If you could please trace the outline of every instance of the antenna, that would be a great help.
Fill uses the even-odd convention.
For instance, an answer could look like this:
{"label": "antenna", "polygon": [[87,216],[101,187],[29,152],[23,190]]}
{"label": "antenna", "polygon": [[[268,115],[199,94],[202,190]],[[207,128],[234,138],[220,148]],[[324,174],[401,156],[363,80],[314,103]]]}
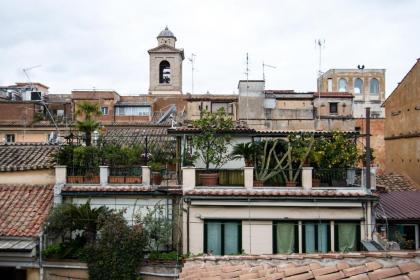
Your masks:
{"label": "antenna", "polygon": [[246,54],[246,69],[245,73],[246,77],[246,113],[247,125],[248,123],[248,114],[249,108],[248,95],[249,83],[248,85],[249,79],[249,70],[250,72],[249,65],[249,57],[247,52]]}
{"label": "antenna", "polygon": [[272,68],[272,69],[276,69],[276,67],[271,65],[265,64],[263,60],[262,66],[263,72],[263,79],[265,82],[265,67]]}
{"label": "antenna", "polygon": [[195,93],[194,92],[194,72],[195,68],[194,67],[195,59],[196,55],[193,53],[192,53],[190,58],[187,59],[191,62],[191,71],[192,69],[191,76],[191,81],[192,85],[191,94]]}
{"label": "antenna", "polygon": [[[41,97],[40,95],[40,103],[43,105],[47,112],[49,116],[55,127],[57,134],[57,140],[60,135],[60,132],[58,126],[53,117],[47,105]],[[31,67],[23,68],[22,70],[27,78],[29,83],[30,83],[31,91],[33,90],[33,84],[28,73],[28,71],[29,71],[35,68],[41,67],[41,65],[36,65]]]}
{"label": "antenna", "polygon": [[321,88],[321,78],[323,73],[322,70],[322,50],[325,49],[325,39],[316,39],[315,42],[315,48],[316,46],[319,50],[319,55],[318,80],[317,86],[318,98],[317,118],[318,119],[317,123],[317,127],[319,130],[320,126],[320,105],[321,97],[320,99],[321,92],[320,94]]}

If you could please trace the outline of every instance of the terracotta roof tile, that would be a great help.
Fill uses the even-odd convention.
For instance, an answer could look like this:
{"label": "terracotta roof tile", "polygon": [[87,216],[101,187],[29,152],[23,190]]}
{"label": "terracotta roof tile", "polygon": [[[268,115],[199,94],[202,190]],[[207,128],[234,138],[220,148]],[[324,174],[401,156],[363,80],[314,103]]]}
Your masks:
{"label": "terracotta roof tile", "polygon": [[[292,260],[292,255],[278,255],[287,257],[285,261],[284,258],[276,258],[276,255],[248,256],[213,256],[197,257],[187,260],[179,276],[180,280],[191,279],[197,280],[208,279],[237,279],[241,280],[254,279],[277,280],[281,279],[294,280],[305,280],[309,279],[322,280],[351,279],[367,280],[380,279],[420,279],[420,264],[413,262],[405,262],[398,265],[389,260],[387,265],[390,267],[385,267],[379,262],[366,259],[366,263],[360,263],[356,266],[351,266],[352,263],[344,260],[337,263],[332,259],[337,259],[339,255],[344,259],[351,258],[351,254],[326,254],[331,261],[327,263],[326,259],[311,261],[311,263],[306,265],[297,265],[288,259]],[[260,262],[268,259],[277,260],[284,263],[278,264],[267,262],[260,264]],[[409,254],[406,252],[401,252],[408,258],[413,258],[413,254]],[[301,254],[302,259],[310,258],[309,255]],[[387,252],[383,256],[390,256]],[[227,262],[230,260],[234,261],[231,263]],[[415,262],[420,260],[413,259]]]}
{"label": "terracotta roof tile", "polygon": [[257,190],[235,189],[195,189],[186,191],[183,195],[192,197],[197,196],[222,196],[255,197],[351,197],[356,198],[360,197],[369,196],[366,194],[361,192],[339,191],[303,191],[299,189],[291,191],[283,190],[278,190],[264,189],[262,188]]}
{"label": "terracotta roof tile", "polygon": [[0,172],[17,171],[29,170],[46,169],[52,168],[54,164],[54,155],[58,149],[58,146],[39,143],[17,143],[15,144],[6,144],[0,145]]}
{"label": "terracotta roof tile", "polygon": [[0,236],[29,237],[34,237],[38,235],[47,216],[52,205],[53,199],[53,186],[49,185],[32,186],[22,185],[10,186],[12,185],[0,185]]}
{"label": "terracotta roof tile", "polygon": [[376,179],[377,188],[379,191],[386,192],[409,191],[419,191],[420,189],[418,188],[417,188],[416,184],[411,178],[406,175],[397,173],[388,173],[386,174],[378,175]]}

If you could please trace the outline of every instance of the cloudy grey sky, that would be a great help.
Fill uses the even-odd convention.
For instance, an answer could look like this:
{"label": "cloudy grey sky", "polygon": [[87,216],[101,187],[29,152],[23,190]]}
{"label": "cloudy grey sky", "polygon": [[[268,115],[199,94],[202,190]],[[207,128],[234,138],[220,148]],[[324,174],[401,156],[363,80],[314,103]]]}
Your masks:
{"label": "cloudy grey sky", "polygon": [[[50,85],[50,93],[69,93],[73,89],[114,89],[123,94],[148,93],[148,55],[147,50],[157,45],[156,36],[167,24],[177,37],[177,47],[184,48],[186,56],[196,53],[195,92],[228,93],[237,92],[237,81],[245,77],[245,56],[248,51],[250,59],[250,79],[260,79],[262,75],[262,61],[277,67],[266,71],[267,89],[294,89],[298,91],[310,91],[315,89],[318,64],[318,54],[314,42],[316,38],[325,38],[326,46],[323,52],[323,71],[332,68],[352,68],[362,63],[368,68],[386,68],[387,96],[420,56],[420,39],[418,32],[420,25],[420,1],[413,0],[339,1],[270,1],[266,0],[240,1],[217,0],[207,1],[158,1],[40,0],[36,1],[2,0],[0,4],[0,86],[26,80],[21,69],[35,65],[43,65],[30,71],[31,79]],[[184,82],[183,87],[184,92],[191,91],[191,66],[186,58],[183,65]]]}

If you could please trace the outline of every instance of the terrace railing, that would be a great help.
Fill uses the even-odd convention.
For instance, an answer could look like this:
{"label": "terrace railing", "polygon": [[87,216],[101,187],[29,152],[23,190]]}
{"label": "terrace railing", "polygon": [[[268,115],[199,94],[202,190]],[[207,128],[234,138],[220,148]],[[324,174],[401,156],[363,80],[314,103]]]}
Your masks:
{"label": "terrace railing", "polygon": [[142,183],[142,167],[140,166],[111,166],[109,169],[109,173],[108,182],[111,184],[127,183],[130,184],[138,184]]}
{"label": "terrace railing", "polygon": [[100,180],[99,173],[99,167],[80,167],[70,166],[72,167],[67,167],[67,181],[68,183],[79,184],[99,184]]}
{"label": "terrace railing", "polygon": [[357,186],[357,187],[361,186],[361,174],[362,170],[354,168],[332,168],[330,169],[314,169],[312,174],[313,176],[312,182],[314,187],[350,187]]}

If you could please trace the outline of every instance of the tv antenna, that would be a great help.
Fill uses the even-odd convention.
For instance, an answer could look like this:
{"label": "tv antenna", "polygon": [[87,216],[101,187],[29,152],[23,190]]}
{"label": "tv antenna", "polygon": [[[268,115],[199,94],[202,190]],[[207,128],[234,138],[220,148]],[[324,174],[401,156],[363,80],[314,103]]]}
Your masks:
{"label": "tv antenna", "polygon": [[317,81],[318,81],[317,85],[318,101],[317,116],[318,122],[317,120],[318,128],[319,130],[320,126],[320,105],[321,101],[320,97],[321,93],[321,77],[323,73],[322,70],[322,50],[325,49],[325,39],[316,39],[315,42],[315,47],[319,49],[319,58],[318,73],[318,77]]}
{"label": "tv antenna", "polygon": [[190,58],[187,59],[191,62],[191,83],[192,85],[191,94],[195,93],[194,92],[194,74],[195,66],[194,68],[195,60],[196,55],[193,53],[192,53]]}
{"label": "tv antenna", "polygon": [[[47,105],[43,99],[42,100],[42,96],[39,96],[40,98],[39,102],[41,103],[47,112],[47,113],[51,120],[56,130],[57,134],[57,140],[59,136],[60,138],[60,132],[58,126],[51,113]],[[41,65],[34,65],[36,66],[27,67],[22,69],[29,83],[31,88],[31,93],[34,89],[33,84],[28,72],[36,68],[41,67]]]}
{"label": "tv antenna", "polygon": [[266,67],[274,69],[276,69],[276,67],[271,65],[265,64],[263,60],[262,66],[263,74],[262,72],[263,76],[263,80],[265,81],[265,69]]}
{"label": "tv antenna", "polygon": [[248,97],[249,83],[248,85],[249,79],[249,70],[250,72],[249,65],[249,56],[247,52],[246,54],[246,69],[245,73],[246,77],[246,113],[247,125],[248,123],[248,116],[249,106]]}

